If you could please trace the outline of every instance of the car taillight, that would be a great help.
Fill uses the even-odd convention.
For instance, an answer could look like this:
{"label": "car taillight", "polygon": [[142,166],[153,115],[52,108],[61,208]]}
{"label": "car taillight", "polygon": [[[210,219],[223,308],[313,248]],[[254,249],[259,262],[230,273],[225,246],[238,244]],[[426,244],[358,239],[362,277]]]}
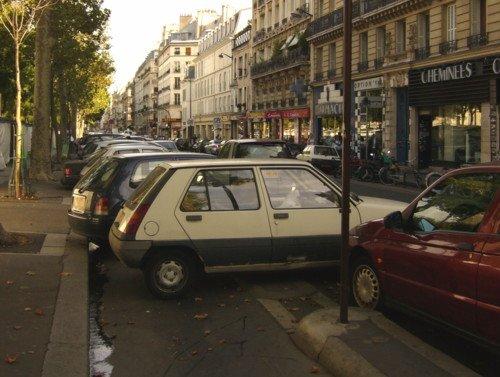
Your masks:
{"label": "car taillight", "polygon": [[140,225],[151,205],[147,204],[140,204],[135,210],[132,214],[126,225],[124,232],[125,235],[131,236],[135,236]]}
{"label": "car taillight", "polygon": [[94,208],[94,214],[99,216],[108,215],[109,207],[109,199],[106,197],[100,197],[97,202]]}
{"label": "car taillight", "polygon": [[65,171],[65,176],[71,176],[72,174],[72,169],[70,168],[65,168],[64,173]]}

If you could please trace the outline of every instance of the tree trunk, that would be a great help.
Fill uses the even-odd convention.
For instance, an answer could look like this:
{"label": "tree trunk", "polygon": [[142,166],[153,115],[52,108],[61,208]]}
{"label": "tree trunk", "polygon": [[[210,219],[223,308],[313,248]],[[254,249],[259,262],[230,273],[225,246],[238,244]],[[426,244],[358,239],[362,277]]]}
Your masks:
{"label": "tree trunk", "polygon": [[51,119],[51,105],[52,53],[54,43],[50,32],[51,14],[51,9],[46,9],[42,14],[36,30],[35,47],[35,76],[34,99],[34,126],[32,138],[31,163],[30,170],[30,178],[37,180],[44,181],[52,179],[51,155],[52,138]]}
{"label": "tree trunk", "polygon": [[14,194],[17,199],[21,199],[25,195],[24,185],[24,181],[22,165],[23,143],[23,131],[21,119],[21,107],[22,95],[20,69],[20,48],[19,37],[16,33],[14,40],[15,58],[15,70],[16,90],[15,113],[16,130],[15,141],[15,157],[13,173],[13,188]]}
{"label": "tree trunk", "polygon": [[78,108],[76,102],[77,101],[72,101],[70,105],[70,113],[69,111],[70,119],[70,128],[71,134],[74,139],[76,139],[77,131],[77,126]]}
{"label": "tree trunk", "polygon": [[59,138],[59,142],[61,145],[57,147],[62,149],[62,140],[67,140],[69,137],[68,129],[69,131],[69,117],[70,119],[67,94],[67,90],[65,78],[61,73],[58,80],[59,103],[60,113],[60,126],[61,134]]}

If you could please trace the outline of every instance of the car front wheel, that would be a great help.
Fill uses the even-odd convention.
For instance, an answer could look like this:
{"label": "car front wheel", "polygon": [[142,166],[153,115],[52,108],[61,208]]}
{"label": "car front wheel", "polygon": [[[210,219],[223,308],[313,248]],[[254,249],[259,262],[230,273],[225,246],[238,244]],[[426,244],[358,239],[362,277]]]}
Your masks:
{"label": "car front wheel", "polygon": [[369,259],[364,257],[356,260],[353,267],[351,278],[351,291],[355,302],[359,307],[367,309],[376,309],[380,306],[382,293],[380,283],[375,269]]}
{"label": "car front wheel", "polygon": [[180,252],[167,252],[156,254],[148,260],[143,270],[147,287],[155,297],[162,299],[171,299],[179,297],[185,294],[192,285],[196,274],[196,266],[190,255]]}

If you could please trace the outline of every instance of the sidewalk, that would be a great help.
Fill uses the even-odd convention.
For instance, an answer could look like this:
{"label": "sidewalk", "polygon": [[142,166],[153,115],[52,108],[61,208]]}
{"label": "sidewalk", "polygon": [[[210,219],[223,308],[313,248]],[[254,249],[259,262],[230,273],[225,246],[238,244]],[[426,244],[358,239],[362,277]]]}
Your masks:
{"label": "sidewalk", "polygon": [[378,312],[370,312],[357,308],[349,308],[349,324],[345,325],[337,322],[340,308],[336,307],[315,311],[302,319],[292,337],[297,346],[305,353],[322,364],[336,377],[351,376],[403,376],[407,377],[430,376],[477,376],[476,373],[412,335]]}
{"label": "sidewalk", "polygon": [[[30,235],[37,240],[35,244],[22,245],[14,248],[0,249],[0,330],[3,336],[0,337],[0,376],[88,376],[87,328],[88,324],[87,308],[88,286],[87,244],[84,239],[69,233],[66,215],[68,208],[70,192],[61,189],[58,181],[36,185],[38,200],[17,201],[9,199],[0,200],[0,221],[6,230]],[[4,170],[0,175],[0,195],[8,191],[8,174]]]}

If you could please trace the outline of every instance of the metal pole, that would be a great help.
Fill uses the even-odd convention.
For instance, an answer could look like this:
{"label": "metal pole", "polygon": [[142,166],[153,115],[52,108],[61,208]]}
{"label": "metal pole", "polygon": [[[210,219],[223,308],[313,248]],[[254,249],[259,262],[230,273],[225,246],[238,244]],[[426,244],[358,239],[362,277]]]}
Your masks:
{"label": "metal pole", "polygon": [[343,85],[344,89],[343,98],[343,114],[344,132],[342,146],[342,221],[341,225],[342,235],[342,243],[340,263],[340,317],[339,319],[341,323],[348,323],[349,273],[349,226],[350,204],[350,153],[351,131],[351,67],[352,31],[351,27],[352,5],[351,0],[344,0],[343,21]]}

